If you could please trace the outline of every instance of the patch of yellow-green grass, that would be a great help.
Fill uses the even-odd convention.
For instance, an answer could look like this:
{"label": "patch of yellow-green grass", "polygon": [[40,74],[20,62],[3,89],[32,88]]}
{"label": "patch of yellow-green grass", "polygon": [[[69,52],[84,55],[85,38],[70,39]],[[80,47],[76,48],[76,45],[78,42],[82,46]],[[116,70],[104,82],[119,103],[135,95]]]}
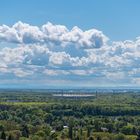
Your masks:
{"label": "patch of yellow-green grass", "polygon": [[0,105],[7,105],[20,106],[38,106],[47,105],[47,102],[0,102]]}
{"label": "patch of yellow-green grass", "polygon": [[127,136],[127,140],[136,140],[137,136],[133,135],[127,135],[126,138]]}
{"label": "patch of yellow-green grass", "polygon": [[[93,132],[93,137],[96,138],[99,136],[99,137],[104,138],[108,138],[112,139],[114,137],[118,135],[119,134],[115,134],[107,132]],[[136,140],[137,136],[135,135],[127,135],[121,134],[124,135],[125,139],[126,140]]]}
{"label": "patch of yellow-green grass", "polygon": [[108,132],[93,132],[93,136],[97,138],[98,136],[102,138],[105,137],[112,137],[113,134],[112,134]]}

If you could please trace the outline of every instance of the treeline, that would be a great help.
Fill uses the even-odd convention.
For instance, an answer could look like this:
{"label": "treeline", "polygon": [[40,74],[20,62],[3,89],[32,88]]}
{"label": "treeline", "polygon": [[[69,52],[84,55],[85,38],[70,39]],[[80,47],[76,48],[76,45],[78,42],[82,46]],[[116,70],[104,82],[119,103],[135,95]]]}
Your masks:
{"label": "treeline", "polygon": [[39,106],[40,111],[44,113],[50,113],[54,116],[73,116],[81,118],[82,117],[87,115],[90,116],[126,116],[126,115],[131,116],[135,116],[140,115],[140,109],[138,106],[137,108],[131,107],[122,106],[120,107],[111,106],[111,105],[106,107],[105,105],[93,105],[89,103],[89,104],[84,105],[74,104],[74,105],[70,103],[70,104],[60,104],[55,103],[49,104],[46,103],[46,105],[37,105],[34,108],[31,104],[31,107],[22,105],[21,106],[9,104],[0,104],[0,119],[7,119],[9,116],[14,114],[14,113],[20,116],[22,113],[24,117],[24,115],[29,113],[35,113],[37,109],[38,111],[38,106]]}

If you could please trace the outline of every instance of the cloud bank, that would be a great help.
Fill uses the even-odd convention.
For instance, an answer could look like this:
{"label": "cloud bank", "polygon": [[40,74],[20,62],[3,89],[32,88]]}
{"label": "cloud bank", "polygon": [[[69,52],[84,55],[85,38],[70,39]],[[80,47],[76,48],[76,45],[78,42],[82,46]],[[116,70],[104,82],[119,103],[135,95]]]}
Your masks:
{"label": "cloud bank", "polygon": [[95,29],[92,29],[87,31],[83,31],[79,28],[75,26],[70,30],[68,30],[65,26],[61,25],[53,25],[53,24],[49,22],[41,27],[33,26],[30,25],[25,23],[19,22],[10,27],[5,25],[0,26],[0,41],[3,42],[7,42],[21,44],[33,44],[37,43],[41,44],[45,44],[49,46],[58,45],[65,47],[70,45],[74,45],[75,47],[82,48],[99,48],[103,45],[105,44],[108,39],[107,38],[102,32]]}
{"label": "cloud bank", "polygon": [[[82,81],[86,83],[90,83],[91,86],[97,84],[119,84],[126,85],[124,84],[140,85],[140,39],[139,37],[134,40],[119,41],[117,42],[111,41],[103,32],[96,29],[92,29],[84,31],[76,26],[69,30],[66,26],[60,25],[56,25],[49,22],[41,27],[35,26],[20,22],[15,23],[12,27],[5,25],[0,26],[0,46],[2,46],[0,49],[0,77],[6,79],[27,79],[31,80],[36,79],[38,80],[45,79],[57,81],[61,80],[68,81],[77,81],[77,83]],[[14,47],[9,46],[8,44],[14,44]]]}

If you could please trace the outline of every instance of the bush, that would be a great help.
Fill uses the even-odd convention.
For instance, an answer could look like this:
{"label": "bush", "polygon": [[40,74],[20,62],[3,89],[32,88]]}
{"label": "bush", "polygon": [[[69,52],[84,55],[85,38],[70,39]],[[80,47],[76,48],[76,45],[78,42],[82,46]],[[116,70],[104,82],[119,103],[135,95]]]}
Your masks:
{"label": "bush", "polygon": [[115,135],[115,140],[125,140],[125,135],[120,133],[120,134]]}

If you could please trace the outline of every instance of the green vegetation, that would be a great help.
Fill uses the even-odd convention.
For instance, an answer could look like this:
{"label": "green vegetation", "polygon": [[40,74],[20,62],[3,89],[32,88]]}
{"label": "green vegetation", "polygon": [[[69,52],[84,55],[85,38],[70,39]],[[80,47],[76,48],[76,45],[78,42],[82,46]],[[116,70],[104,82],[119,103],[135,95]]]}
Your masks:
{"label": "green vegetation", "polygon": [[5,140],[71,140],[69,139],[76,140],[140,140],[140,94],[136,93],[115,93],[117,94],[109,93],[98,93],[98,96],[87,98],[65,98],[53,97],[51,93],[45,93],[35,92],[37,93],[29,92],[1,92],[0,95],[0,139]]}

